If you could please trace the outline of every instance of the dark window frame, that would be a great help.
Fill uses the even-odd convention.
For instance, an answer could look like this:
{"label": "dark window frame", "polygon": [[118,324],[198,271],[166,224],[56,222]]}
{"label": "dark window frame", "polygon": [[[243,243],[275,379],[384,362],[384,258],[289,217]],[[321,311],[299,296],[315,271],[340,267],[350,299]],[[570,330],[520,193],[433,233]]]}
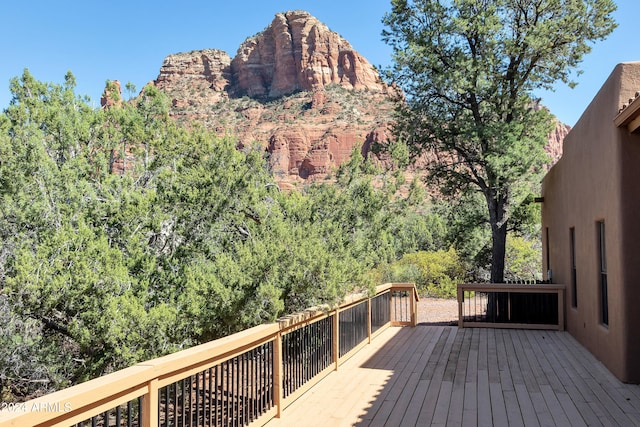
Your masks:
{"label": "dark window frame", "polygon": [[608,284],[607,275],[606,250],[606,241],[605,224],[604,220],[597,221],[598,249],[598,254],[599,260],[598,264],[599,268],[600,308],[600,321],[602,325],[608,326],[609,324]]}
{"label": "dark window frame", "polygon": [[577,287],[577,275],[576,252],[576,244],[575,227],[570,227],[570,246],[571,268],[571,279],[572,301],[572,308],[578,308]]}

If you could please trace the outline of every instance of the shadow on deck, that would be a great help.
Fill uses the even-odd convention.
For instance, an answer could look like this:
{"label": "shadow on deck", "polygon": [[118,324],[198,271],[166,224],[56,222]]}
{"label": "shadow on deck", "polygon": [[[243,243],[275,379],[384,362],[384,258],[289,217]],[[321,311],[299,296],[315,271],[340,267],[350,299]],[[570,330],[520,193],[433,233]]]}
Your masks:
{"label": "shadow on deck", "polygon": [[319,426],[510,425],[555,425],[559,426],[610,425],[640,425],[640,385],[623,384],[566,332],[504,329],[459,329],[455,327],[422,324],[413,328],[390,328],[321,382],[285,410],[281,419],[274,419],[266,426]]}

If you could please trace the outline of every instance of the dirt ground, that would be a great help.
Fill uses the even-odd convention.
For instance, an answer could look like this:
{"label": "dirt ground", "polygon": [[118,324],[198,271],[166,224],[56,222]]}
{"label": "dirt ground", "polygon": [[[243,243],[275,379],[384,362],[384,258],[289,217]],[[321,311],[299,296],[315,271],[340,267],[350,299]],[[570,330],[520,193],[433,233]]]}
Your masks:
{"label": "dirt ground", "polygon": [[425,323],[451,325],[457,325],[458,317],[458,307],[456,299],[449,299],[427,298],[422,297],[418,303],[418,323]]}

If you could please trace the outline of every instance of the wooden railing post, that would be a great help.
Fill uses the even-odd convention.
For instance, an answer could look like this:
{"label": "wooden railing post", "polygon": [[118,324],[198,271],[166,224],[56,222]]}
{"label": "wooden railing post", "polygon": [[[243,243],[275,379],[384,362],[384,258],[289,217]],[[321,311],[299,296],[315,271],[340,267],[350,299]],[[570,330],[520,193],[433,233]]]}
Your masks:
{"label": "wooden railing post", "polygon": [[280,331],[276,336],[274,344],[274,367],[273,365],[274,372],[273,376],[274,386],[274,403],[277,409],[276,418],[281,418],[283,408],[282,405],[283,397],[282,399],[283,391],[283,350],[282,348],[283,344],[282,334]]}
{"label": "wooden railing post", "polygon": [[155,378],[148,382],[148,393],[142,396],[142,427],[156,427],[159,425],[158,414],[158,378]]}
{"label": "wooden railing post", "polygon": [[417,291],[414,286],[410,291],[411,303],[411,324],[413,327],[417,326]]}

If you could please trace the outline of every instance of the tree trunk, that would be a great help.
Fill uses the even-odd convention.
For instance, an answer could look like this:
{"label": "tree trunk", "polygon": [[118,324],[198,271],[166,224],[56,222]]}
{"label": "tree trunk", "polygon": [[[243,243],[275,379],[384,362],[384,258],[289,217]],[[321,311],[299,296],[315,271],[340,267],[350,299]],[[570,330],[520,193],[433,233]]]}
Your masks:
{"label": "tree trunk", "polygon": [[[491,275],[491,283],[504,283],[504,275],[506,246],[507,224],[506,210],[507,202],[504,197],[487,197],[492,235],[492,252]],[[508,295],[505,293],[490,293],[488,301],[487,314],[491,321],[498,322],[509,322],[508,305]]]}
{"label": "tree trunk", "polygon": [[507,221],[506,214],[506,202],[505,198],[493,198],[488,199],[488,203],[492,240],[491,283],[504,283],[505,256],[506,252]]}
{"label": "tree trunk", "polygon": [[506,241],[507,229],[506,224],[492,226],[492,252],[491,275],[491,283],[504,283],[505,258],[506,250]]}

